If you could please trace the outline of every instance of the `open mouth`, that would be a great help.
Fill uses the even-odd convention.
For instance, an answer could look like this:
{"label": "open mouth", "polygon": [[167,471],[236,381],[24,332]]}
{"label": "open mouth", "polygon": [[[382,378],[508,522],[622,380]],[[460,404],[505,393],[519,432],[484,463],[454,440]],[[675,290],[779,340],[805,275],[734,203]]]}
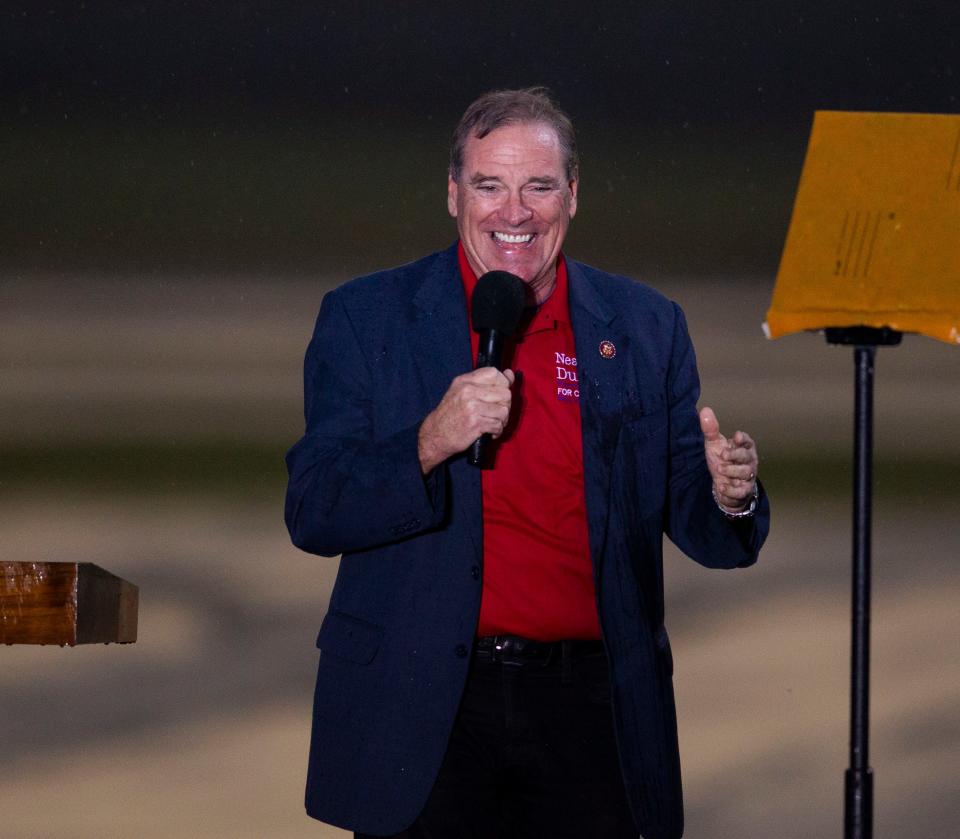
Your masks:
{"label": "open mouth", "polygon": [[532,241],[536,234],[532,233],[515,234],[511,234],[498,231],[491,232],[491,237],[496,243],[511,245],[527,245]]}

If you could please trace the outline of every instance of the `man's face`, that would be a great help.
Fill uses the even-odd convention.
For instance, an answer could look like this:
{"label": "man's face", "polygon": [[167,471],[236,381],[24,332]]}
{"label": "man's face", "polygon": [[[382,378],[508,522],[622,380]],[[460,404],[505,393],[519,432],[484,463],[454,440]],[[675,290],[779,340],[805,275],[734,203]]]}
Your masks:
{"label": "man's face", "polygon": [[506,124],[479,140],[472,136],[467,139],[459,182],[448,179],[448,210],[457,220],[458,232],[470,265],[478,277],[491,270],[504,270],[519,276],[531,289],[539,304],[552,292],[556,279],[556,261],[576,207],[578,180],[568,180],[557,134],[551,126],[541,123]]}

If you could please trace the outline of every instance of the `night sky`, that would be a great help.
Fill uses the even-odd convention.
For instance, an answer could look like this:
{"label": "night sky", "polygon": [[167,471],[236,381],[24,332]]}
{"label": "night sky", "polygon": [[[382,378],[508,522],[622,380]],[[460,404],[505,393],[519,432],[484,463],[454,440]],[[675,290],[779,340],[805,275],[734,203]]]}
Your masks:
{"label": "night sky", "polygon": [[867,13],[845,3],[780,3],[636,3],[632,4],[490,3],[483,12],[452,3],[95,2],[2,4],[3,93],[23,114],[122,114],[142,107],[171,118],[213,109],[221,113],[406,108],[425,114],[437,109],[457,111],[481,89],[543,81],[579,116],[634,120],[798,119],[815,107],[888,110],[956,110],[959,13],[954,3],[870,4]]}
{"label": "night sky", "polygon": [[[651,265],[665,269],[706,266],[728,241],[730,265],[767,273],[781,244],[813,109],[957,112],[960,16],[955,3],[870,4],[867,12],[845,3],[661,3],[384,3],[140,2],[3,3],[0,7],[0,118],[8,199],[24,209],[21,217],[0,222],[0,239],[7,266],[146,267],[277,270],[321,262],[336,267],[351,261],[312,233],[321,224],[372,224],[386,240],[371,260],[406,257],[443,242],[448,231],[440,203],[422,203],[443,187],[444,146],[455,121],[469,101],[485,89],[546,83],[580,129],[586,187],[606,187],[582,238],[588,256],[610,250],[602,230],[630,227],[624,219],[655,197],[675,235],[669,249],[656,250],[662,230],[623,251],[621,263],[653,253]],[[751,206],[712,239],[709,208],[724,196],[739,208],[745,195]],[[398,204],[418,222],[415,227],[389,223]],[[329,201],[365,207],[326,218]],[[670,210],[670,193],[693,196],[684,209]],[[706,198],[698,192],[712,170],[719,173]],[[356,175],[353,187],[337,178],[347,168]],[[424,167],[436,170],[436,183],[426,187]]]}

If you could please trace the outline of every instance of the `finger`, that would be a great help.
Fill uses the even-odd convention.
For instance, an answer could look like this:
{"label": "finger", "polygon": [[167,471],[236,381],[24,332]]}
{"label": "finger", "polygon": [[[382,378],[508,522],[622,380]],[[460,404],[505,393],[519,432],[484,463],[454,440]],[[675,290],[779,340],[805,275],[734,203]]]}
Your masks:
{"label": "finger", "polygon": [[504,422],[504,424],[509,416],[510,408],[509,400],[504,402],[478,402],[470,407],[477,418],[488,418]]}
{"label": "finger", "polygon": [[713,442],[722,439],[719,429],[719,424],[716,416],[712,408],[708,407],[704,407],[699,413],[700,425],[706,442]]}
{"label": "finger", "polygon": [[494,403],[504,403],[508,404],[511,400],[512,396],[509,386],[505,384],[469,385],[465,386],[462,393],[462,399],[468,405],[473,402]]}
{"label": "finger", "polygon": [[745,432],[737,430],[732,438],[731,438],[736,446],[750,449],[755,447],[755,444],[750,435]]}
{"label": "finger", "polygon": [[466,440],[471,441],[484,434],[499,434],[506,425],[507,412],[502,410],[484,413],[476,412],[464,417],[457,425],[458,433],[462,435]]}
{"label": "finger", "polygon": [[724,463],[719,467],[718,471],[720,475],[731,480],[750,481],[754,480],[756,476],[756,469],[754,464],[730,464]]}
{"label": "finger", "polygon": [[731,502],[735,505],[741,504],[751,498],[754,492],[754,486],[753,482],[735,482],[729,485],[721,497],[728,500],[721,503],[725,503]]}
{"label": "finger", "polygon": [[754,449],[730,444],[722,453],[722,457],[725,462],[731,464],[751,464],[756,462],[757,457]]}
{"label": "finger", "polygon": [[515,379],[515,373],[511,370],[500,371],[492,367],[488,367],[474,372],[478,373],[483,372],[484,375],[476,377],[470,380],[472,384],[487,387],[492,386],[508,388],[512,385]]}
{"label": "finger", "polygon": [[500,432],[509,419],[510,411],[509,391],[505,391],[509,394],[506,400],[499,402],[489,402],[475,401],[467,406],[467,417],[466,422],[472,430],[482,433],[491,433]]}
{"label": "finger", "polygon": [[506,407],[496,413],[478,418],[478,425],[481,433],[488,433],[494,438],[498,437],[505,431],[509,417],[509,411]]}
{"label": "finger", "polygon": [[489,366],[476,369],[457,377],[465,383],[484,384],[491,384],[503,379],[504,374],[494,367]]}

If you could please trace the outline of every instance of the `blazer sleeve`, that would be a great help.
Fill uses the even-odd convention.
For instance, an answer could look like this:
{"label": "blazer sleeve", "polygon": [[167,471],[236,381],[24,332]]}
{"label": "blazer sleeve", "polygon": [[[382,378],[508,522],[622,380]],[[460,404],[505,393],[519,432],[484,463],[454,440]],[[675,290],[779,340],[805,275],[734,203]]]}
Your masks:
{"label": "blazer sleeve", "polygon": [[670,539],[687,555],[707,567],[724,568],[746,566],[755,562],[769,528],[769,502],[761,485],[757,509],[754,516],[735,520],[728,519],[718,507],[712,496],[712,480],[707,467],[697,405],[700,391],[695,355],[682,310],[674,303],[676,317],[668,376],[668,395],[670,403],[670,473],[667,504],[665,511],[665,529]]}
{"label": "blazer sleeve", "polygon": [[444,515],[446,469],[440,466],[426,478],[421,474],[417,441],[420,422],[381,437],[374,426],[374,401],[390,394],[379,394],[363,349],[375,342],[360,340],[338,290],[325,295],[304,363],[305,434],[287,454],[288,484],[284,518],[293,543],[305,551],[330,556],[395,542],[440,524]]}

